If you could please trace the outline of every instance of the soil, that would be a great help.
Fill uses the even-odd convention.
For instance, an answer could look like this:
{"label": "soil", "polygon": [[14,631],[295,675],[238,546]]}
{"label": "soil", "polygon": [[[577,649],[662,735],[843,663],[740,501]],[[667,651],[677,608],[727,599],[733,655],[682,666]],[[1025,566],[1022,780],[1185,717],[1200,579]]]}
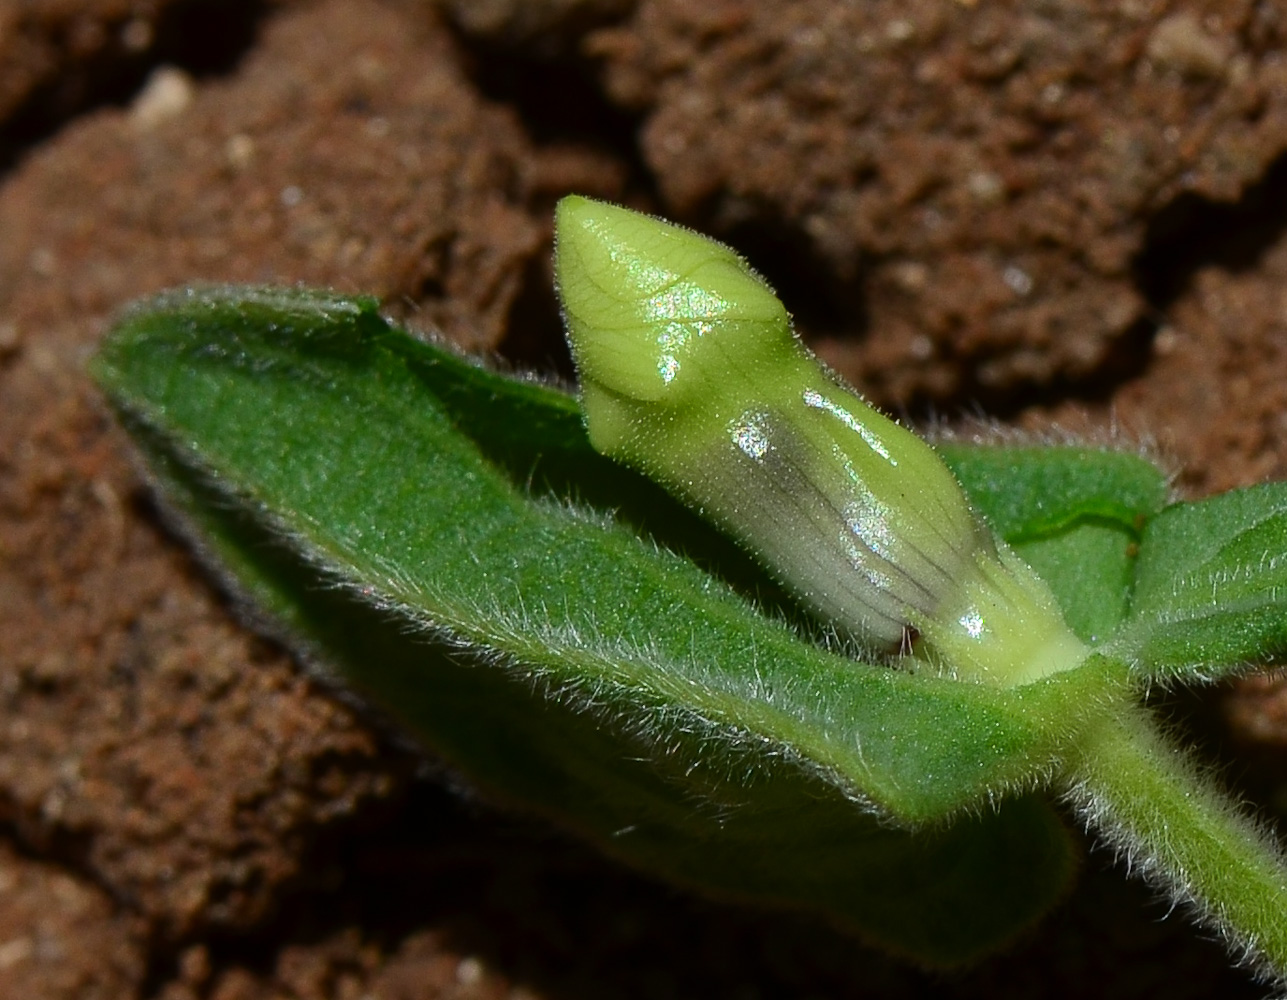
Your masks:
{"label": "soil", "polygon": [[[1244,0],[1102,3],[603,0],[296,0],[0,0],[0,921],[0,996],[56,998],[821,997],[1260,996],[1220,952],[1096,852],[1070,901],[1008,953],[955,977],[927,976],[800,917],[762,914],[692,897],[616,866],[532,820],[499,813],[435,777],[433,766],[300,672],[286,653],[244,629],[183,546],[163,530],[129,449],[83,372],[87,356],[125,302],[170,286],[197,281],[303,283],[379,294],[392,314],[523,366],[570,374],[550,287],[550,213],[557,197],[574,190],[652,210],[734,242],[777,287],[820,354],[877,401],[916,418],[982,411],[1029,432],[1144,442],[1170,463],[1178,491],[1194,497],[1287,474],[1287,23],[1276,6]],[[1176,699],[1174,707],[1243,792],[1271,816],[1287,814],[1287,684],[1269,675]]]}

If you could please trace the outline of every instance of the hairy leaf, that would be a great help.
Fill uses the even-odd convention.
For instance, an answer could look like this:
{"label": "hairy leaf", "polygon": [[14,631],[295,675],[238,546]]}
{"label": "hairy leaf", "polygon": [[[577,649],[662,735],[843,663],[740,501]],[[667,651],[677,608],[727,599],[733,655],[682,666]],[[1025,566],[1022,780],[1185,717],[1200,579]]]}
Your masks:
{"label": "hairy leaf", "polygon": [[[1113,671],[1090,667],[1009,692],[901,672],[820,648],[687,559],[649,542],[611,516],[613,495],[626,505],[646,489],[589,453],[571,401],[557,390],[495,375],[387,326],[369,302],[312,293],[239,289],[178,293],[134,311],[107,341],[95,365],[98,378],[151,460],[164,494],[240,592],[306,655],[364,693],[496,796],[543,812],[636,864],[704,887],[822,909],[925,961],[950,964],[994,946],[1051,904],[1070,872],[1066,840],[1048,807],[1026,798],[953,827],[900,832],[889,821],[913,827],[1041,782]],[[657,493],[650,518],[663,534],[678,510]]]}
{"label": "hairy leaf", "polygon": [[1132,662],[1138,671],[1153,677],[1215,678],[1250,663],[1271,662],[1287,652],[1287,483],[1273,483],[1237,490],[1200,502],[1174,504],[1149,521],[1145,528],[1130,615],[1114,645],[1114,651]]}

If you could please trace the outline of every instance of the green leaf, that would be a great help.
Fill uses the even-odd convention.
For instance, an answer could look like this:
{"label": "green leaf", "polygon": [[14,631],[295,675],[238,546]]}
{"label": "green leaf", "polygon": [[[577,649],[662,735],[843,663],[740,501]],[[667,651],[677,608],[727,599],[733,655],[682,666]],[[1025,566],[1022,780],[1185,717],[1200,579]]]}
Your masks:
{"label": "green leaf", "polygon": [[1287,653],[1287,483],[1271,483],[1234,491],[1201,502],[1173,504],[1148,522],[1142,538],[1133,599],[1128,618],[1110,648],[1146,676],[1160,678],[1216,678],[1248,664],[1270,662]]}
{"label": "green leaf", "polygon": [[[820,649],[688,560],[653,544],[610,515],[614,494],[623,504],[649,493],[639,480],[591,455],[569,397],[545,386],[501,377],[387,326],[369,301],[305,292],[217,288],[166,296],[128,315],[104,345],[94,372],[151,461],[163,493],[247,600],[308,658],[324,664],[499,798],[543,812],[637,865],[713,889],[825,910],[891,947],[941,965],[993,947],[1053,903],[1069,874],[1066,841],[1047,805],[1025,799],[950,829],[894,830],[889,821],[916,827],[1039,783],[1109,688],[1121,689],[1110,663],[1096,662],[1011,692],[904,673]],[[662,527],[682,514],[657,492],[651,519]]]}
{"label": "green leaf", "polygon": [[1145,520],[1162,509],[1168,498],[1166,476],[1152,463],[1133,453],[1080,446],[1020,446],[943,442],[935,447],[961,480],[971,498],[998,534],[1014,545],[1051,536],[1076,525],[1094,521],[1111,524],[1137,536]]}
{"label": "green leaf", "polygon": [[1062,529],[1044,538],[1016,545],[1016,550],[1050,585],[1072,630],[1091,646],[1098,646],[1113,635],[1126,614],[1133,583],[1138,544],[1133,534],[1115,525],[1093,521]]}
{"label": "green leaf", "polygon": [[316,569],[299,559],[259,521],[149,431],[137,426],[134,431],[170,503],[185,513],[186,529],[222,565],[252,617],[333,677],[365,690],[401,729],[415,734],[496,799],[534,811],[596,841],[604,851],[648,871],[709,892],[824,912],[883,947],[934,965],[954,965],[996,948],[1053,903],[1074,870],[1067,832],[1045,803],[1031,795],[957,824],[909,833],[879,822],[823,777],[762,754],[712,742],[696,757],[654,744],[654,734],[574,698],[543,689],[542,681],[513,670],[497,676],[494,664],[428,642],[393,611],[375,608],[342,589],[319,589]]}

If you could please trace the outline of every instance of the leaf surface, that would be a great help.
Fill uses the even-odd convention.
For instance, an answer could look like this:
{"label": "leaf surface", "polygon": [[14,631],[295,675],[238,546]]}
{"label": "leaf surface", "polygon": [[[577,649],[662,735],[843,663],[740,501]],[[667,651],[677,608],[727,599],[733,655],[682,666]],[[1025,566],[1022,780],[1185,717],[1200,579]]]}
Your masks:
{"label": "leaf surface", "polygon": [[1240,669],[1247,664],[1271,662],[1287,654],[1287,483],[1269,483],[1234,491],[1202,501],[1174,504],[1149,521],[1144,531],[1130,614],[1112,648],[1148,677],[1212,679]]}
{"label": "leaf surface", "polygon": [[500,376],[388,326],[369,301],[293,290],[215,289],[170,295],[136,310],[111,334],[95,364],[95,374],[150,459],[163,493],[237,591],[298,649],[362,692],[496,796],[545,813],[635,864],[714,889],[823,909],[893,948],[945,965],[994,946],[1053,903],[1070,871],[1065,836],[1048,806],[1028,797],[954,826],[907,833],[889,823],[915,828],[1044,780],[1113,672],[1097,662],[1012,692],[909,674],[821,648],[779,617],[765,615],[744,595],[758,585],[744,564],[738,590],[669,546],[717,563],[728,554],[663,494],[590,452],[571,397],[547,386]]}

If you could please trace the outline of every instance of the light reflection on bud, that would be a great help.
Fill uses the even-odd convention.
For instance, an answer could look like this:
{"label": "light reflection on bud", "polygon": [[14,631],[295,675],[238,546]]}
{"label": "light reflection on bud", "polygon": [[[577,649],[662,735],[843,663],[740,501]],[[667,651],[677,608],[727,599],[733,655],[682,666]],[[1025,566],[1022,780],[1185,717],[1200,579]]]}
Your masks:
{"label": "light reflection on bud", "polygon": [[1022,683],[1080,664],[1087,651],[1068,629],[1048,587],[977,519],[953,476],[927,443],[875,410],[824,370],[791,333],[788,315],[769,287],[727,247],[667,223],[582,198],[567,198],[558,207],[556,271],[591,441],[598,450],[648,474],[746,546],[763,565],[824,621],[868,646],[898,653],[919,636],[911,666],[930,664],[949,675],[1007,685]]}

